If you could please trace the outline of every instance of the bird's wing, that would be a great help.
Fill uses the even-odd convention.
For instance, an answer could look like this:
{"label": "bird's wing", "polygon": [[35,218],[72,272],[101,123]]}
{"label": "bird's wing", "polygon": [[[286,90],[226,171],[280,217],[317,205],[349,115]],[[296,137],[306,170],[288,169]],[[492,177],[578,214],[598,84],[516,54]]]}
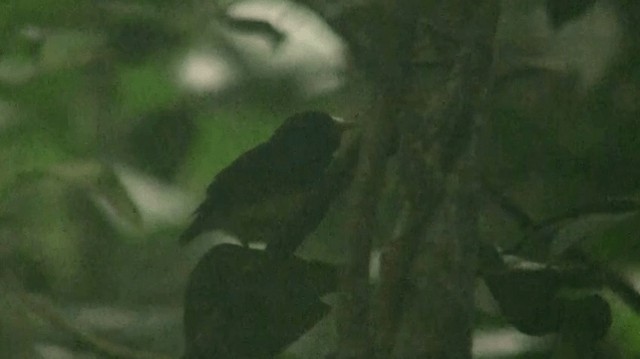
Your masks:
{"label": "bird's wing", "polygon": [[211,202],[212,206],[228,208],[232,206],[248,204],[252,205],[267,198],[294,193],[311,186],[320,179],[329,163],[332,156],[296,156],[295,149],[288,146],[279,146],[267,141],[244,153],[218,174],[207,190],[207,202]]}

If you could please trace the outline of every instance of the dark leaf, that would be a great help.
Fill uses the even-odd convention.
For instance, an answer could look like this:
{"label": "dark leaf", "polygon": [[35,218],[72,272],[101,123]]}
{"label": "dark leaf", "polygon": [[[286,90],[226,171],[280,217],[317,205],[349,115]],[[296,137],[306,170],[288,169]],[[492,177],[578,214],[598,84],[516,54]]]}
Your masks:
{"label": "dark leaf", "polygon": [[193,120],[194,113],[187,106],[177,105],[144,115],[140,122],[132,131],[128,142],[131,146],[129,152],[134,164],[139,168],[164,180],[171,180],[184,160],[195,132]]}
{"label": "dark leaf", "polygon": [[228,244],[224,244],[215,247],[205,255],[192,272],[186,292],[184,317],[186,348],[185,359],[232,358],[271,358],[280,352],[316,324],[329,311],[329,307],[319,300],[321,296],[336,289],[337,273],[335,268],[326,264],[305,261],[294,257],[278,261],[264,252]]}
{"label": "dark leaf", "polygon": [[548,15],[554,28],[558,28],[562,26],[566,23],[575,19],[582,15],[592,7],[596,2],[596,0],[546,0],[546,6]]}
{"label": "dark leaf", "polygon": [[155,54],[163,54],[179,45],[182,36],[166,21],[150,17],[145,18],[139,17],[135,17],[118,19],[116,23],[112,24],[110,31],[109,45],[115,50],[117,55],[126,62],[137,63],[142,62]]}
{"label": "dark leaf", "polygon": [[578,317],[585,322],[593,323],[594,330],[592,334],[600,334],[606,322],[606,313],[597,304],[584,304],[589,308],[576,310],[572,304],[581,305],[591,301],[570,300],[561,296],[562,292],[568,289],[590,289],[599,288],[600,284],[593,270],[587,266],[566,264],[562,267],[529,261],[513,256],[505,256],[501,257],[499,252],[491,246],[484,246],[481,256],[482,260],[482,275],[494,298],[498,303],[501,311],[509,323],[525,334],[534,335],[543,335],[557,332],[564,329],[572,318]]}
{"label": "dark leaf", "polygon": [[491,270],[483,275],[485,281],[507,321],[522,332],[531,335],[543,335],[557,331],[560,322],[561,316],[556,297],[562,286],[560,275],[555,271],[544,266],[539,265],[531,268],[509,269],[505,267],[502,271]]}
{"label": "dark leaf", "polygon": [[563,298],[562,302],[562,334],[566,336],[570,336],[579,341],[584,342],[592,342],[602,338],[608,331],[612,322],[611,310],[608,302],[598,295],[591,295],[574,299]]}
{"label": "dark leaf", "polygon": [[550,256],[560,256],[572,247],[576,245],[589,236],[594,236],[640,212],[640,204],[634,201],[624,200],[610,200],[608,201],[578,208],[569,211],[559,216],[548,219],[535,226],[535,238],[532,240],[548,241],[550,245]]}

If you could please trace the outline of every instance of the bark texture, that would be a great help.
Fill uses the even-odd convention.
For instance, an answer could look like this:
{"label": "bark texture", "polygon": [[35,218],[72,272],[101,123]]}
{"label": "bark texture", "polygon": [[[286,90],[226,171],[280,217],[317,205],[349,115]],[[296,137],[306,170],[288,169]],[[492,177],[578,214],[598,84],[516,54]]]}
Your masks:
{"label": "bark texture", "polygon": [[[471,358],[475,278],[478,246],[476,192],[478,172],[475,150],[482,128],[485,100],[493,82],[494,37],[500,10],[498,0],[446,0],[351,3],[322,2],[309,0],[307,4],[319,11],[349,42],[356,62],[376,84],[375,102],[368,111],[358,166],[353,184],[347,232],[352,241],[343,283],[345,295],[339,318],[339,358]],[[380,284],[375,294],[374,305],[370,305],[368,269],[376,218],[376,210],[384,176],[387,148],[394,142],[399,143],[400,183],[403,193],[404,209],[394,238],[383,252]]]}

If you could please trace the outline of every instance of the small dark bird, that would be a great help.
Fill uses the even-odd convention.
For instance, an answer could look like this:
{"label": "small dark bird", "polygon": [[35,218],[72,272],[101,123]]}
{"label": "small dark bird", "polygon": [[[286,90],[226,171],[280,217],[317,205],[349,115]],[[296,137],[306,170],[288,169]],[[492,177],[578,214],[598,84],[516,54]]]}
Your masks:
{"label": "small dark bird", "polygon": [[265,252],[230,244],[223,244],[214,247],[202,258],[189,277],[184,306],[185,359],[270,359],[285,349],[311,328],[330,311],[330,307],[319,299],[325,294],[335,291],[337,286],[337,269],[328,264],[303,260],[294,256],[282,259],[274,259]]}
{"label": "small dark bird", "polygon": [[[344,130],[349,126],[342,121],[322,112],[305,112],[294,115],[286,120],[267,141],[246,152],[217,174],[207,190],[206,199],[196,210],[194,221],[179,238],[183,245],[207,230],[221,230],[236,236],[244,243],[282,241],[295,226],[301,227],[305,235],[319,225],[331,201],[339,192],[332,188],[321,194],[326,172],[334,157],[334,153],[339,148]],[[278,245],[284,254],[291,254],[302,240],[296,239],[290,243]],[[321,198],[323,202],[318,209],[310,209],[312,200]]]}

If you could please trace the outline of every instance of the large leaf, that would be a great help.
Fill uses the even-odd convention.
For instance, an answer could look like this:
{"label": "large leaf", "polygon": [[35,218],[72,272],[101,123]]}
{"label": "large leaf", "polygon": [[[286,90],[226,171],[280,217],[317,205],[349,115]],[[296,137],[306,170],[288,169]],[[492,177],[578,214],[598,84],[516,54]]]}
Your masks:
{"label": "large leaf", "polygon": [[573,20],[582,15],[592,7],[596,2],[596,0],[546,0],[547,12],[553,26],[557,28],[560,27],[566,23]]}

